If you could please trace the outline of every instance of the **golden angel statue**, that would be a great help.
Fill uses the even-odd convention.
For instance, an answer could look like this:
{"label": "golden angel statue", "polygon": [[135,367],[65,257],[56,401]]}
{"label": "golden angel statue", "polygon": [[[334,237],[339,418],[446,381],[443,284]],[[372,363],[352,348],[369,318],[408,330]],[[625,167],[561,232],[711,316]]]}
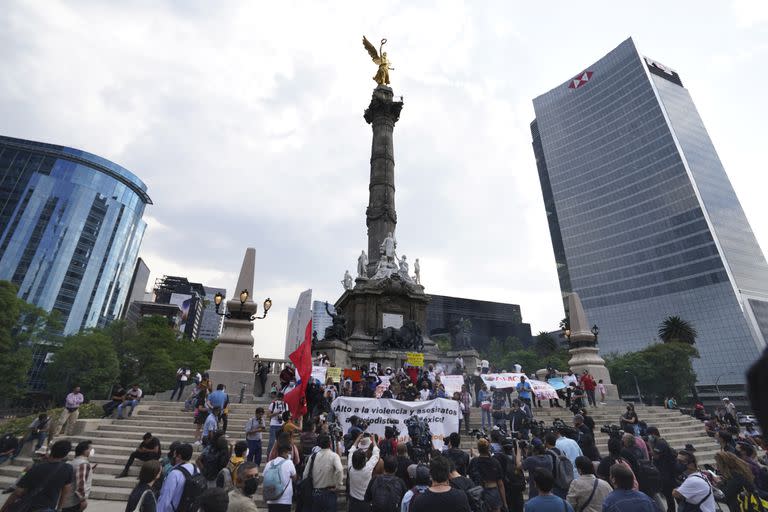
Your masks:
{"label": "golden angel statue", "polygon": [[390,65],[387,57],[387,53],[382,51],[384,45],[387,41],[387,39],[381,39],[381,42],[378,54],[375,47],[364,35],[363,38],[363,45],[371,57],[374,63],[378,65],[378,71],[372,79],[380,85],[390,85],[389,74],[389,70],[394,70]]}

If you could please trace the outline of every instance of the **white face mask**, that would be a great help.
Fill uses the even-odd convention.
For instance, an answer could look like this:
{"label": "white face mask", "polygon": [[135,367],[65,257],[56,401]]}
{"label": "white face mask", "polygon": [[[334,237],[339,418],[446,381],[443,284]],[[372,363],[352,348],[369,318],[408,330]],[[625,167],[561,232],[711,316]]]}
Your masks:
{"label": "white face mask", "polygon": [[95,454],[95,449],[93,448],[91,448],[89,456],[89,458],[93,457]]}
{"label": "white face mask", "polygon": [[249,453],[249,449],[246,449],[246,450],[243,457],[246,459],[248,458]]}

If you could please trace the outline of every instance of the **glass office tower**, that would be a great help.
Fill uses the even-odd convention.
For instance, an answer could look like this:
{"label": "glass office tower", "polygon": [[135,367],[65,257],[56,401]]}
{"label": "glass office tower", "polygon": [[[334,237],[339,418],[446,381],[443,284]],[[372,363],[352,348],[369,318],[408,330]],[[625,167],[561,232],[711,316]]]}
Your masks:
{"label": "glass office tower", "polygon": [[700,385],[743,385],[745,368],[758,356],[768,337],[768,265],[692,100],[677,72],[640,54],[630,38],[580,74],[533,100],[536,118],[531,125],[534,149],[562,292],[578,291],[590,321],[599,325],[602,353],[634,351],[656,341],[658,326],[668,315],[677,315],[692,323],[698,331],[697,346],[702,359],[693,361]]}
{"label": "glass office tower", "polygon": [[75,333],[84,328],[102,326],[119,316],[125,303],[146,225],[142,218],[146,204],[151,204],[146,185],[126,169],[98,156],[71,148],[0,136],[0,279],[11,281],[19,287],[19,297],[48,311],[57,310],[62,314],[65,334]]}

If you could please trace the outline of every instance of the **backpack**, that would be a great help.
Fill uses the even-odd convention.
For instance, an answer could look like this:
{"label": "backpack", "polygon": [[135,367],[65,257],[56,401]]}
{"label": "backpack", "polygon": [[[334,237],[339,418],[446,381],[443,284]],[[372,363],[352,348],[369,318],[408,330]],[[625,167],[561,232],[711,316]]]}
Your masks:
{"label": "backpack", "polygon": [[290,482],[290,481],[285,485],[282,480],[282,473],[280,468],[287,460],[282,458],[279,462],[275,461],[267,465],[264,472],[264,478],[262,486],[263,490],[263,494],[265,501],[272,501],[277,500],[282,496]]}
{"label": "backpack", "polygon": [[639,460],[638,465],[637,478],[640,491],[650,496],[652,496],[661,491],[662,483],[661,475],[657,467],[651,461],[645,460]]}
{"label": "backpack", "polygon": [[9,451],[9,450],[18,448],[18,438],[14,434],[10,433],[5,433],[0,439],[0,453]]}
{"label": "backpack", "polygon": [[547,452],[553,460],[553,467],[554,485],[559,489],[564,490],[568,490],[574,478],[573,466],[572,462],[556,448],[548,451]]}
{"label": "backpack", "polygon": [[467,496],[471,512],[485,512],[485,505],[483,499],[483,494],[484,490],[483,486],[478,485],[472,487],[464,492]]}
{"label": "backpack", "polygon": [[132,512],[140,512],[144,504],[145,499],[148,495],[151,499],[150,502],[154,502],[156,508],[157,501],[154,494],[151,489],[148,489],[143,492],[138,501],[136,507]]}
{"label": "backpack", "polygon": [[200,457],[203,465],[202,473],[207,480],[214,480],[217,478],[219,471],[219,452],[211,447],[210,446],[204,449]]}
{"label": "backpack", "polygon": [[414,486],[411,490],[413,493],[412,497],[408,505],[408,512],[412,512],[414,503],[419,496],[423,495],[426,491],[427,487],[422,491],[419,490],[417,486]]}
{"label": "backpack", "polygon": [[768,511],[768,500],[763,499],[757,494],[744,489],[738,496],[737,498],[740,510],[732,512],[763,512]]}
{"label": "backpack", "polygon": [[207,481],[204,475],[198,471],[196,467],[194,469],[194,474],[190,474],[188,470],[181,465],[174,467],[174,470],[181,471],[185,479],[181,498],[179,502],[179,506],[173,512],[193,512],[197,510],[199,498],[208,487]]}
{"label": "backpack", "polygon": [[372,512],[395,512],[399,511],[403,493],[401,491],[403,487],[398,477],[385,477],[382,475],[373,480],[371,487],[371,496],[372,494],[371,508]]}

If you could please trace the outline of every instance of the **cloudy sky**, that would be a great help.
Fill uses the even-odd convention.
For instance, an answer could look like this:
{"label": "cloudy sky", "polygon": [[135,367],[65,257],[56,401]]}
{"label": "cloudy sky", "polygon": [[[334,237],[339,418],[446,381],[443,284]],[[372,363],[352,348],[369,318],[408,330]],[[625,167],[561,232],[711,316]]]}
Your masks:
{"label": "cloudy sky", "polygon": [[531,99],[567,80],[632,35],[643,54],[678,70],[694,99],[763,248],[768,248],[768,216],[764,214],[767,150],[765,134],[768,45],[768,3],[763,0],[640,2],[621,8],[621,2],[402,1],[296,2],[213,1],[75,2],[5,0],[0,13],[0,134],[81,148],[121,164],[143,179],[155,204],[145,211],[149,226],[141,252],[155,277],[170,274],[233,290],[245,247],[257,248],[256,300],[270,296],[275,303],[268,319],[255,325],[256,350],[263,355],[282,356],[287,312],[303,289],[313,288],[315,298],[336,300],[345,268],[354,271],[357,254],[367,245],[365,223],[371,133],[361,114],[369,102],[375,69],[360,43],[363,33],[372,41],[387,37],[395,94],[404,96],[405,105],[395,133],[399,252],[420,258],[426,292],[517,303],[535,331],[555,328],[562,315],[554,263],[530,141]]}

